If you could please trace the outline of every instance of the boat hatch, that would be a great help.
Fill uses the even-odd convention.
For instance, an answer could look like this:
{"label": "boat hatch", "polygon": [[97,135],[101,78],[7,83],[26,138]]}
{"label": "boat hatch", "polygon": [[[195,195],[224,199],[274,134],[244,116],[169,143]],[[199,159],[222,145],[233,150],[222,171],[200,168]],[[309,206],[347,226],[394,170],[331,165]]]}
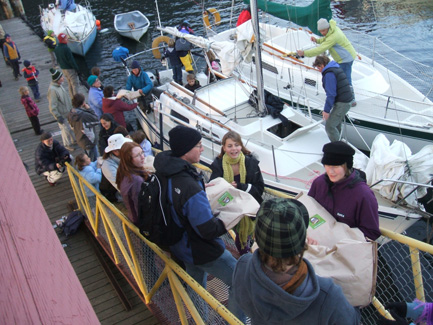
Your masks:
{"label": "boat hatch", "polygon": [[266,130],[273,134],[278,136],[279,138],[283,139],[285,138],[294,132],[298,129],[302,127],[301,126],[291,121],[288,121],[288,123],[284,123],[282,122],[271,127]]}

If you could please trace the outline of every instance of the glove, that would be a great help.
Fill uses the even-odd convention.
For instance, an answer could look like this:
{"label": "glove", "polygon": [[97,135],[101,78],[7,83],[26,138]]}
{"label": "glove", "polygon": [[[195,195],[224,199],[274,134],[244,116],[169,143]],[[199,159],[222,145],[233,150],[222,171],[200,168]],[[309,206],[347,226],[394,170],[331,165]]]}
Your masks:
{"label": "glove", "polygon": [[407,314],[407,303],[405,302],[393,302],[386,304],[385,307],[388,310],[393,310],[399,316],[404,318]]}
{"label": "glove", "polygon": [[57,119],[57,122],[60,124],[64,124],[64,118],[61,116],[60,115]]}
{"label": "glove", "polygon": [[377,322],[378,325],[409,325],[409,322],[406,321],[405,318],[400,317],[392,308],[390,311],[391,316],[395,319],[394,321],[392,320],[387,319],[381,315],[379,315],[379,318]]}

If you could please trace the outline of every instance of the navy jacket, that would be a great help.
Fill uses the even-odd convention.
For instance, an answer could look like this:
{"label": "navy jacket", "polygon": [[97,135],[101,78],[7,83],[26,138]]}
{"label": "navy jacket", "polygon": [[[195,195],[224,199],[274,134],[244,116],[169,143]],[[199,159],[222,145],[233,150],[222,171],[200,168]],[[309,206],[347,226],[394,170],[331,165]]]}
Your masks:
{"label": "navy jacket", "polygon": [[56,140],[53,140],[53,146],[52,150],[41,142],[38,146],[35,152],[35,172],[39,175],[47,171],[52,171],[57,170],[56,162],[57,164],[56,158],[59,159],[66,157],[69,157],[69,153],[67,149]]}
{"label": "navy jacket", "polygon": [[327,96],[324,108],[325,112],[329,113],[336,102],[350,103],[353,99],[353,96],[350,85],[344,72],[340,67],[336,61],[332,61],[323,68],[322,74],[322,84]]}
{"label": "navy jacket", "polygon": [[171,179],[172,187],[171,195],[173,206],[178,218],[174,217],[175,222],[181,227],[185,229],[182,239],[176,244],[169,248],[178,258],[187,263],[197,265],[208,263],[215,260],[223,254],[225,247],[223,241],[218,237],[227,232],[222,221],[213,216],[204,188],[202,177],[192,165],[186,161],[177,157],[171,156],[171,151],[164,151],[156,156],[154,163],[155,169],[164,176]]}

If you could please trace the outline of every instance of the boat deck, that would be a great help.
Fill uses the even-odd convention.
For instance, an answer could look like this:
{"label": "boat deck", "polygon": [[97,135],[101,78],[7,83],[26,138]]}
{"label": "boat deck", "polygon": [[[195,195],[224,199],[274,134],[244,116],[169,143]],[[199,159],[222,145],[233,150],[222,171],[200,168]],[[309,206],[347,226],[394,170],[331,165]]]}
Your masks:
{"label": "boat deck", "polygon": [[[66,245],[65,251],[99,319],[102,324],[158,324],[158,321],[147,308],[115,266],[98,245],[93,245],[93,238],[87,231],[86,227],[82,227],[78,233],[68,238],[56,230],[60,244]],[[37,175],[34,169],[34,153],[39,141],[39,136],[35,136],[29,120],[21,103],[18,91],[19,87],[28,85],[24,78],[15,81],[10,68],[2,62],[0,66],[0,79],[3,85],[0,89],[0,107],[2,116],[16,145],[17,150],[22,160],[28,167],[28,174],[50,219],[52,224],[61,217],[68,214],[67,202],[75,198],[67,174],[63,177],[55,187],[49,187],[44,178]],[[54,133],[54,139],[61,141],[59,129],[57,124],[49,111],[46,95],[51,77],[49,70],[51,66],[50,57],[46,48],[37,35],[19,18],[0,22],[6,33],[11,34],[12,40],[16,43],[21,55],[21,61],[26,59],[31,61],[40,72],[39,85],[42,100],[37,104],[40,110],[39,119],[43,129]],[[132,309],[126,310],[105,272],[98,255],[102,255],[102,261],[107,263],[108,269],[113,275]],[[82,87],[82,93],[87,94],[86,88]],[[78,154],[80,150],[75,150],[72,155]],[[25,198],[16,198],[24,202]]]}

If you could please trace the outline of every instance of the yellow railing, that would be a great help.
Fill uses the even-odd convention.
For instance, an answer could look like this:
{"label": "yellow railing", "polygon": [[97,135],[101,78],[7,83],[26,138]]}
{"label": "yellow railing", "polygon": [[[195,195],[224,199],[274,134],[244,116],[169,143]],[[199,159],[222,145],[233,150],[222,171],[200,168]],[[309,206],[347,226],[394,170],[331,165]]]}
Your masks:
{"label": "yellow railing", "polygon": [[[71,166],[67,164],[70,181],[80,210],[84,212],[95,236],[116,264],[122,267],[123,273],[131,284],[146,304],[152,304],[154,298],[162,289],[163,283],[168,280],[170,291],[177,310],[177,319],[166,320],[170,322],[179,322],[186,325],[191,318],[198,324],[206,324],[206,318],[210,318],[209,309],[218,315],[219,322],[213,317],[214,324],[227,322],[231,324],[242,324],[239,320],[219,301],[207,290],[200,285],[193,279],[176,263],[170,258],[168,253],[164,251],[141,235],[137,227],[131,223],[129,219],[91,185]],[[382,235],[409,247],[416,296],[420,301],[425,301],[424,289],[419,252],[421,251],[433,254],[433,246],[388,230],[381,228]],[[142,262],[149,262],[157,264],[157,260],[151,258],[145,261],[137,253],[148,247],[160,260],[164,266],[155,279],[154,283],[144,276],[143,272],[153,266]],[[376,309],[384,316],[391,319],[390,315],[384,308],[381,302],[375,296],[372,302]],[[191,295],[185,288],[185,284],[204,300],[206,306],[203,309],[203,303],[192,302]],[[270,196],[289,197],[287,194],[266,188],[266,195]],[[85,193],[85,186],[87,186],[95,196],[88,199]],[[208,168],[201,165],[196,165],[207,173],[211,172]],[[127,267],[127,271],[125,275],[125,267]]]}

